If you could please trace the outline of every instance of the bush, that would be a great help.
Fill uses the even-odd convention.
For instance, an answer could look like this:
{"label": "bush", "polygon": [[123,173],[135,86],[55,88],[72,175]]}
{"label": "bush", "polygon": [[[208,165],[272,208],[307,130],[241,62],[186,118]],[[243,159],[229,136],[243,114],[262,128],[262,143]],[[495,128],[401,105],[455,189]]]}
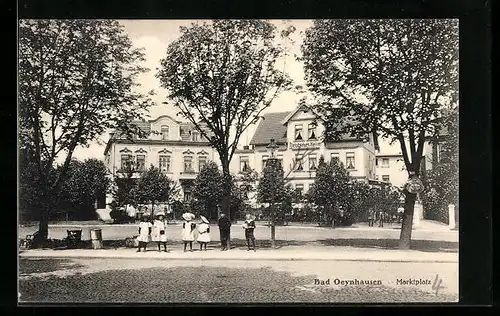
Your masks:
{"label": "bush", "polygon": [[347,211],[344,215],[339,218],[338,222],[338,226],[352,226],[352,224],[356,221],[355,217],[352,213],[348,212]]}

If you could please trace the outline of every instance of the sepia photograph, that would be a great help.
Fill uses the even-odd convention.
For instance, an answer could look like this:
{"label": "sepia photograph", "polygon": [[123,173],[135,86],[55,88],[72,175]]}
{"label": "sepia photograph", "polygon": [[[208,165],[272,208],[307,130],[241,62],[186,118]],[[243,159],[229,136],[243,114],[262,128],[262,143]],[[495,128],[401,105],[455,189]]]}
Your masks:
{"label": "sepia photograph", "polygon": [[305,303],[350,304],[459,303],[459,23],[458,19],[277,19],[259,20],[19,19],[18,31],[18,304],[139,303],[175,304],[179,303],[250,304]]}

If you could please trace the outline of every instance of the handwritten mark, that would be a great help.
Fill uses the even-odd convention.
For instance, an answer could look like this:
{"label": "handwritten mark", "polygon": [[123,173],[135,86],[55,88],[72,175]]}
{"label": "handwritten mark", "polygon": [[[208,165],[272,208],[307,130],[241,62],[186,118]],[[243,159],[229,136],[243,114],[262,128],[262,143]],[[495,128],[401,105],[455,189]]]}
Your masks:
{"label": "handwritten mark", "polygon": [[440,276],[437,273],[436,276],[432,285],[432,289],[435,290],[436,297],[438,295],[438,291],[443,288],[445,287],[440,285],[442,284],[442,279],[438,277]]}

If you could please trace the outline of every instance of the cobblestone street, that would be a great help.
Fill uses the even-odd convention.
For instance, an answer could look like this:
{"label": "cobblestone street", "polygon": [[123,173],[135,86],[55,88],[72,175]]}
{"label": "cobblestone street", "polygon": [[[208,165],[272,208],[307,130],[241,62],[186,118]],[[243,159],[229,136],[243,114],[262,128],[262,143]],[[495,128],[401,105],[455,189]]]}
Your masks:
{"label": "cobblestone street", "polygon": [[[58,303],[81,302],[148,302],[171,303],[183,302],[216,303],[244,303],[313,302],[352,303],[356,302],[379,303],[424,302],[456,302],[458,298],[458,263],[354,262],[326,261],[235,261],[231,260],[211,261],[112,259],[20,259],[20,302],[45,302]],[[423,285],[399,285],[397,279],[419,279],[433,281],[436,275],[443,281],[437,295],[431,284]],[[381,285],[334,285],[338,280],[380,280]],[[329,285],[316,285],[316,279],[323,281],[330,280]]]}

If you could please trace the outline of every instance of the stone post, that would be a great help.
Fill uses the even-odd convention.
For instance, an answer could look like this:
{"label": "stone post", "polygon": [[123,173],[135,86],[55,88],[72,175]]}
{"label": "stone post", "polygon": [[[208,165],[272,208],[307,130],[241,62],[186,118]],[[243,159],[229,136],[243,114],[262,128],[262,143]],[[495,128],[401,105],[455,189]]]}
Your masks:
{"label": "stone post", "polygon": [[105,208],[107,209],[111,209],[111,208],[109,204],[113,201],[113,197],[111,193],[107,193],[106,196],[106,203]]}
{"label": "stone post", "polygon": [[449,217],[449,227],[450,229],[454,229],[456,224],[455,221],[455,205],[451,204],[448,205]]}
{"label": "stone post", "polygon": [[415,203],[414,208],[413,221],[413,225],[411,225],[415,228],[417,228],[420,226],[420,222],[422,210],[422,205],[418,199]]}

